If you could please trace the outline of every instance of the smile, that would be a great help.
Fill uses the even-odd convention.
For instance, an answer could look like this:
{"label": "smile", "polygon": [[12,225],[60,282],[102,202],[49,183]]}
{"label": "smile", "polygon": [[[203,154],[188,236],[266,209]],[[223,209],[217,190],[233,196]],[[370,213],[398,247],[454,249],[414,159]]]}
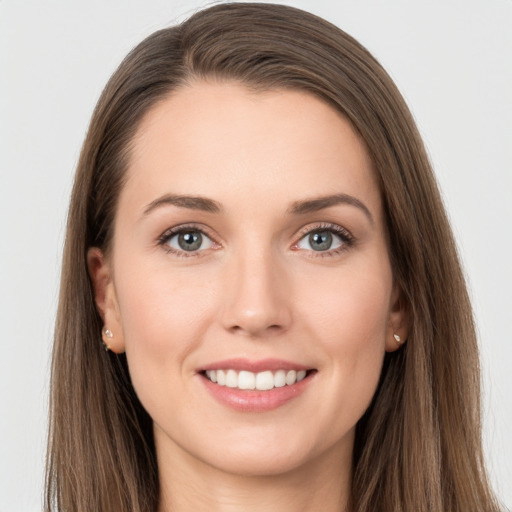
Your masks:
{"label": "smile", "polygon": [[214,363],[200,369],[198,373],[205,388],[217,401],[231,409],[242,412],[260,413],[270,411],[278,408],[302,395],[313,383],[316,379],[319,370],[288,361],[272,359],[253,361],[242,359],[231,359]]}
{"label": "smile", "polygon": [[234,369],[220,370],[208,370],[204,372],[205,376],[213,383],[231,388],[236,388],[242,390],[251,390],[266,391],[287,386],[291,386],[303,380],[307,374],[306,370],[280,370],[274,371],[268,370],[256,373],[249,371],[238,371]]}

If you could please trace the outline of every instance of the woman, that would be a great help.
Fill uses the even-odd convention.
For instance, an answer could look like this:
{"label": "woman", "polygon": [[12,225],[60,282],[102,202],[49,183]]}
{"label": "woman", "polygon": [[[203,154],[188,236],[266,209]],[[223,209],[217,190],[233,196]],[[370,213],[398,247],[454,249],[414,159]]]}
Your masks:
{"label": "woman", "polygon": [[405,103],[385,71],[357,42],[331,24],[295,8],[266,4],[224,4],[199,12],[181,25],[155,33],[134,49],[111,78],[96,108],[79,163],[70,207],[53,362],[47,509],[70,510],[220,510],[475,511],[499,509],[487,484],[480,443],[477,347],[471,309],[451,233],[423,145]]}

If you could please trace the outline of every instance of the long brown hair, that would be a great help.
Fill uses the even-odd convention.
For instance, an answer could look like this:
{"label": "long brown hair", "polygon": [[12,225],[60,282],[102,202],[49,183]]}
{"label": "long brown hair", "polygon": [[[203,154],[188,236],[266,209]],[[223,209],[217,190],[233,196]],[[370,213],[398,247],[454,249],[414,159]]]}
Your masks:
{"label": "long brown hair", "polygon": [[144,114],[157,102],[192,79],[236,80],[258,91],[279,88],[299,89],[318,96],[347,117],[363,138],[372,157],[382,195],[389,236],[389,251],[395,278],[402,289],[411,320],[409,337],[402,349],[386,355],[379,386],[369,409],[358,423],[353,458],[351,512],[498,511],[487,481],[481,447],[479,369],[476,339],[471,307],[453,238],[425,149],[409,110],[389,76],[363,46],[338,28],[304,11],[280,5],[239,3],[218,5],[199,12],[180,25],[153,33],[127,56],[108,83],[96,107],[80,157],[71,199],[64,253],[52,369],[46,510],[155,512],[158,505],[158,476],[151,420],[139,402],[131,384],[125,356],[104,352],[101,341],[102,322],[96,309],[86,263],[87,249],[95,245],[109,252],[116,205],[130,153],[130,144]]}

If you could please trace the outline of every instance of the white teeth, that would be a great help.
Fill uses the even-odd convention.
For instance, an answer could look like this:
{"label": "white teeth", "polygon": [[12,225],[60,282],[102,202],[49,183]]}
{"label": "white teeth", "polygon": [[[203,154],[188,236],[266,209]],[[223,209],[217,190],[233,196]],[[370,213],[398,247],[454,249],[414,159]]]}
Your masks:
{"label": "white teeth", "polygon": [[256,389],[261,390],[271,390],[274,386],[274,377],[271,371],[266,371],[256,374]]}
{"label": "white teeth", "polygon": [[295,370],[290,370],[286,375],[286,384],[289,385],[290,385],[296,382],[296,378],[297,374]]}
{"label": "white teeth", "polygon": [[229,369],[231,370],[227,370],[225,383],[227,387],[229,387],[233,388],[238,387],[238,378],[237,374],[235,370]]}
{"label": "white teeth", "polygon": [[286,385],[292,385],[304,379],[307,373],[305,370],[291,370],[287,371],[283,370],[279,370],[274,373],[271,371],[265,371],[257,373],[246,371],[242,371],[238,372],[232,368],[225,370],[209,370],[205,372],[206,377],[211,381],[219,385],[244,390],[257,390],[264,391],[285,386]]}
{"label": "white teeth", "polygon": [[286,385],[286,374],[284,370],[279,370],[275,373],[274,378],[274,386],[277,387],[282,387]]}
{"label": "white teeth", "polygon": [[[217,370],[216,372],[217,382],[219,385],[224,386],[226,382],[225,373],[223,370]],[[215,372],[215,370],[211,371],[214,372]]]}
{"label": "white teeth", "polygon": [[246,371],[240,371],[239,375],[238,376],[238,387],[241,389],[248,389],[250,390],[255,389],[256,385],[256,378],[254,373]]}

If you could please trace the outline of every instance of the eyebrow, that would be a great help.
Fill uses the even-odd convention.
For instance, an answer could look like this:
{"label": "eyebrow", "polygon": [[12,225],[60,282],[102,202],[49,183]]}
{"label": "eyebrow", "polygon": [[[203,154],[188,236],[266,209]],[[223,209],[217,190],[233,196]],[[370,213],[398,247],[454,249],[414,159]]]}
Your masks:
{"label": "eyebrow", "polygon": [[[287,213],[291,214],[300,215],[314,212],[340,204],[346,204],[360,209],[367,217],[372,224],[374,223],[373,217],[367,206],[360,200],[352,196],[345,194],[336,194],[332,195],[324,196],[309,199],[296,201],[287,209]],[[211,213],[221,213],[223,210],[222,206],[216,201],[205,197],[184,195],[167,194],[156,199],[147,205],[144,211],[144,215],[147,215],[157,208],[169,205]]]}
{"label": "eyebrow", "polygon": [[356,207],[362,211],[373,225],[374,221],[373,217],[367,206],[360,200],[352,196],[342,193],[340,194],[328,195],[305,200],[295,201],[288,210],[289,213],[296,214],[305,214],[318,211],[340,204],[344,204]]}
{"label": "eyebrow", "polygon": [[197,196],[181,195],[168,194],[156,199],[147,205],[144,211],[144,215],[147,215],[154,210],[162,206],[171,205],[183,208],[202,211],[210,213],[220,213],[222,209],[221,205],[217,202],[208,198]]}

